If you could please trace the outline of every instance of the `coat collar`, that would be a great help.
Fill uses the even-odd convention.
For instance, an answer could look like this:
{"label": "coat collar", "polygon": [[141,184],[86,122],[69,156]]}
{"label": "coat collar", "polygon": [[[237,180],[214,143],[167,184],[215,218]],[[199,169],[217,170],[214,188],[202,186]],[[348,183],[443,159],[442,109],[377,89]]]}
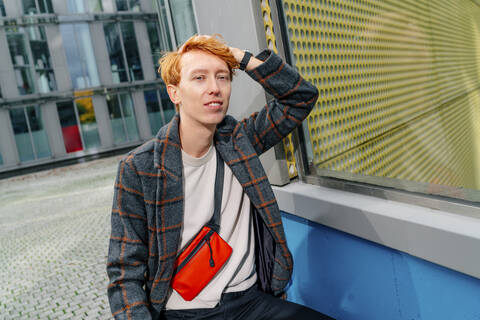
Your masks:
{"label": "coat collar", "polygon": [[[168,175],[172,175],[177,178],[182,178],[182,168],[181,145],[179,134],[180,115],[177,113],[168,124],[162,127],[157,134],[154,140],[154,164],[157,169]],[[226,151],[227,153],[226,146],[237,123],[233,117],[227,115],[217,127],[214,137],[218,150],[222,156]]]}

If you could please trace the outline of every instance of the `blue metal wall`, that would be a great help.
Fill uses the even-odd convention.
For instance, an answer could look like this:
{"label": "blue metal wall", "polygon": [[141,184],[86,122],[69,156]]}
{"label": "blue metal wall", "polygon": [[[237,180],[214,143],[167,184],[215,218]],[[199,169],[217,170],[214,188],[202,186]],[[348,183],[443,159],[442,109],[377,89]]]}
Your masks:
{"label": "blue metal wall", "polygon": [[283,212],[283,218],[288,244],[294,259],[294,269],[293,278],[287,292],[289,300],[306,305],[341,320],[394,320],[398,319],[413,320],[480,320],[480,280],[372,242],[338,231]]}

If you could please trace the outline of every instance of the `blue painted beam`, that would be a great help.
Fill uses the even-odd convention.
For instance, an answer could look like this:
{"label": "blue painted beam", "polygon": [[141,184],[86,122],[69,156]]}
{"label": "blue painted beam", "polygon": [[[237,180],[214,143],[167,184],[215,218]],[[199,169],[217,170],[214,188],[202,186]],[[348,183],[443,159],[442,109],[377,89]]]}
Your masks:
{"label": "blue painted beam", "polygon": [[283,219],[287,240],[294,259],[294,271],[292,281],[287,291],[288,299],[295,302],[306,305],[326,314],[341,320],[467,320],[480,320],[480,280],[426,261],[407,254],[295,216],[284,212]]}

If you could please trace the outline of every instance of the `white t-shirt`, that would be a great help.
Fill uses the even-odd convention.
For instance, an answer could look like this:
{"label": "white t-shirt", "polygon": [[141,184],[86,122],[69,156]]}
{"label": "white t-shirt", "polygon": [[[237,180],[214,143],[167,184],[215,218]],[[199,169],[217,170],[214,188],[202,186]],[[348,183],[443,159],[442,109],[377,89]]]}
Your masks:
{"label": "white t-shirt", "polygon": [[[216,306],[220,299],[222,293],[242,291],[251,287],[256,281],[253,226],[250,214],[250,200],[229,167],[225,164],[223,193],[221,209],[220,230],[219,234],[233,249],[232,254],[227,262],[211,281],[199,294],[193,301],[185,301],[175,290],[171,290],[171,294],[167,301],[166,309],[183,309],[212,308]],[[214,204],[214,188],[216,169],[216,152],[215,147],[211,146],[208,152],[200,158],[194,158],[182,151],[182,157],[184,172],[184,191],[185,199],[184,222],[181,237],[181,248],[197,234],[200,230],[213,216]]]}

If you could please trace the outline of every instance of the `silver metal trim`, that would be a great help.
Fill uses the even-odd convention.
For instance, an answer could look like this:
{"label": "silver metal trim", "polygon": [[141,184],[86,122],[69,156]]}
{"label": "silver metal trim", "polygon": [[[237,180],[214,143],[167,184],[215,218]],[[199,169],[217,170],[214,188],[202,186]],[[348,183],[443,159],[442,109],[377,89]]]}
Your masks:
{"label": "silver metal trim", "polygon": [[85,143],[84,142],[82,125],[80,119],[78,111],[77,100],[73,100],[74,111],[78,128],[80,132],[80,136],[83,150],[86,149]]}
{"label": "silver metal trim", "polygon": [[34,155],[34,160],[37,160],[38,158],[38,157],[35,145],[33,141],[33,136],[30,123],[30,118],[29,120],[28,114],[26,110],[27,108],[31,107],[35,108],[37,106],[26,106],[22,108],[24,113],[29,134],[31,146],[32,146],[32,150]]}
{"label": "silver metal trim", "polygon": [[436,210],[439,210],[473,217],[480,218],[480,203],[452,198],[448,198],[435,195],[431,195],[391,188],[359,182],[323,176],[316,176],[310,175],[301,178],[301,180],[307,183],[344,191],[372,196],[383,199],[421,206]]}
{"label": "silver metal trim", "polygon": [[[164,124],[166,123],[164,113],[165,112],[163,104],[161,98],[160,89],[156,89],[155,91],[156,93],[157,99],[159,106],[159,110],[161,115],[162,123]],[[156,134],[152,132],[153,136],[154,135]],[[148,110],[147,113],[148,115]]]}
{"label": "silver metal trim", "polygon": [[172,44],[172,48],[176,49],[177,47],[177,41],[175,33],[174,26],[173,22],[171,9],[169,0],[164,0],[165,10],[167,18],[168,26],[168,28],[170,32],[170,37]]}

